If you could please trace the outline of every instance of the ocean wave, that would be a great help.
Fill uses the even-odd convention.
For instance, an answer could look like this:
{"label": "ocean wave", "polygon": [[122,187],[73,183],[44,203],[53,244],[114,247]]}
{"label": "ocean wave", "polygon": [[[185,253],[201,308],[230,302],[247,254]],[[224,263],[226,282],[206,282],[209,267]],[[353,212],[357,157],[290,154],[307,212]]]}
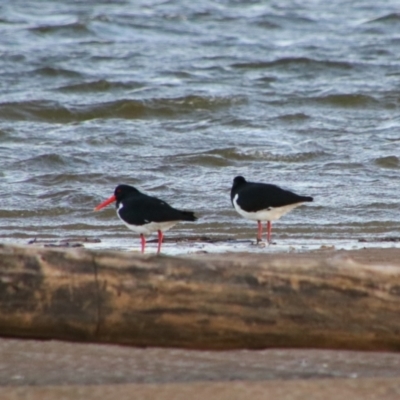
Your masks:
{"label": "ocean wave", "polygon": [[237,162],[250,161],[273,162],[305,162],[317,159],[327,154],[322,151],[317,151],[301,152],[281,154],[268,152],[263,150],[243,150],[231,147],[229,148],[222,148],[194,154],[188,154],[176,156],[173,158],[179,158],[185,161],[185,163],[197,164],[203,166],[226,166],[235,164]]}
{"label": "ocean wave", "polygon": [[395,156],[387,156],[383,157],[379,157],[375,159],[375,164],[380,167],[385,168],[396,168],[396,169],[400,168],[400,161],[399,157]]}
{"label": "ocean wave", "polygon": [[56,77],[75,78],[83,76],[78,72],[72,70],[60,68],[45,66],[47,67],[41,67],[29,72],[30,74],[35,75],[37,74],[46,77]]}
{"label": "ocean wave", "polygon": [[[13,209],[0,209],[0,218],[8,218],[14,220],[26,219],[45,218],[49,217],[50,215],[53,216],[59,215],[65,213],[65,208],[54,208],[50,209],[46,208],[33,210],[32,208],[17,208]],[[30,227],[29,225],[23,228],[29,229]]]}
{"label": "ocean wave", "polygon": [[341,62],[325,60],[318,60],[310,58],[304,57],[286,57],[284,58],[280,58],[276,60],[270,61],[244,62],[240,63],[235,63],[231,65],[233,68],[246,69],[263,69],[280,68],[278,69],[287,68],[298,67],[310,69],[311,68],[324,68],[345,69],[347,70],[353,68],[353,64],[346,62]]}
{"label": "ocean wave", "polygon": [[44,187],[51,187],[71,184],[75,183],[78,184],[82,184],[86,186],[89,181],[92,185],[97,184],[103,184],[105,185],[109,183],[109,179],[107,179],[103,173],[77,173],[57,172],[55,173],[49,173],[41,174],[30,176],[23,180],[23,183],[40,185]]}
{"label": "ocean wave", "polygon": [[29,28],[29,31],[40,34],[49,34],[60,33],[64,35],[73,33],[74,35],[78,34],[79,35],[91,33],[85,24],[77,22],[72,23],[55,25],[42,25],[34,27]]}
{"label": "ocean wave", "polygon": [[366,22],[366,24],[383,23],[392,23],[399,24],[400,22],[400,13],[390,13],[383,16],[376,18],[370,20]]}
{"label": "ocean wave", "polygon": [[220,155],[215,154],[211,154],[208,152],[196,154],[177,157],[179,161],[184,161],[184,164],[198,165],[204,167],[223,167],[231,165],[230,160]]}
{"label": "ocean wave", "polygon": [[208,97],[192,95],[188,96],[175,98],[164,98],[145,100],[135,100],[125,99],[91,105],[74,105],[66,106],[54,101],[42,100],[0,103],[0,118],[14,120],[27,120],[46,121],[55,123],[60,122],[69,122],[90,120],[100,118],[113,118],[132,119],[152,117],[171,118],[181,115],[186,115],[189,113],[201,111],[214,111],[221,108],[226,108],[244,101],[244,98],[236,96],[230,97]]}
{"label": "ocean wave", "polygon": [[4,119],[13,120],[39,121],[58,122],[64,122],[76,120],[73,113],[66,107],[61,105],[57,102],[42,100],[38,101],[5,102],[0,104],[0,117]]}
{"label": "ocean wave", "polygon": [[70,156],[64,156],[54,153],[48,153],[35,156],[22,160],[14,162],[11,166],[15,168],[20,168],[24,170],[32,170],[36,169],[40,170],[47,169],[54,170],[54,168],[59,168],[69,166],[78,166],[87,165],[87,161],[82,158]]}
{"label": "ocean wave", "polygon": [[322,151],[297,152],[281,154],[277,153],[273,153],[264,151],[254,151],[246,156],[255,161],[270,162],[297,163],[301,163],[308,162],[319,159],[327,154],[326,152]]}
{"label": "ocean wave", "polygon": [[362,94],[348,94],[342,93],[344,94],[335,94],[317,97],[314,97],[313,100],[318,102],[318,103],[330,106],[341,107],[352,107],[356,108],[370,106],[375,105],[379,103],[374,97],[368,95]]}
{"label": "ocean wave", "polygon": [[124,89],[124,90],[137,89],[143,86],[134,82],[130,83],[118,82],[111,82],[107,80],[98,80],[76,84],[66,85],[58,88],[57,90],[64,92],[78,92],[76,93],[83,92],[81,93],[90,92],[105,92],[113,90]]}
{"label": "ocean wave", "polygon": [[291,114],[286,114],[275,117],[278,119],[285,122],[291,122],[296,123],[302,121],[307,120],[311,118],[310,116],[304,113],[289,113]]}

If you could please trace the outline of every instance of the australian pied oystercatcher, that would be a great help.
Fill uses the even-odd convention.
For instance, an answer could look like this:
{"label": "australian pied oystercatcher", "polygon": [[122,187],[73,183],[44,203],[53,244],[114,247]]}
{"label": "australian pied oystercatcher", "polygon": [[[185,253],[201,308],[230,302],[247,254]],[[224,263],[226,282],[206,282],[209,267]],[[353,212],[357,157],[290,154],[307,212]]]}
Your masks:
{"label": "australian pied oystercatcher", "polygon": [[134,187],[122,184],[116,187],[114,193],[111,197],[94,208],[95,212],[115,201],[116,203],[117,215],[128,228],[140,234],[141,240],[141,250],[144,254],[146,243],[146,236],[158,231],[158,248],[157,253],[160,252],[163,239],[163,233],[172,227],[180,221],[194,221],[197,219],[192,212],[179,210],[172,207],[164,201],[154,197],[142,193]]}
{"label": "australian pied oystercatcher", "polygon": [[233,185],[231,191],[231,202],[238,213],[245,218],[252,220],[257,221],[258,227],[257,242],[261,241],[262,231],[262,222],[267,221],[267,237],[268,243],[271,243],[271,239],[272,221],[277,220],[288,212],[304,203],[313,201],[313,197],[301,196],[272,184],[249,182],[242,176],[236,176],[233,181]]}

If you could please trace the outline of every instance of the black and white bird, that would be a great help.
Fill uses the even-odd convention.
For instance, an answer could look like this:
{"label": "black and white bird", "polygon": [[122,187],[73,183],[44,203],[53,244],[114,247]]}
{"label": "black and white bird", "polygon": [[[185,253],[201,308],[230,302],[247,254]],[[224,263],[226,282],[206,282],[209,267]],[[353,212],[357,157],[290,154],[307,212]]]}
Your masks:
{"label": "black and white bird", "polygon": [[246,181],[243,176],[236,176],[233,181],[233,185],[231,191],[231,201],[233,206],[239,214],[245,218],[252,220],[257,221],[258,227],[257,242],[261,241],[262,231],[262,223],[267,221],[267,239],[269,244],[271,241],[272,221],[277,220],[285,214],[304,203],[313,201],[313,197],[301,196],[272,184],[259,183]]}
{"label": "black and white bird", "polygon": [[116,187],[113,195],[102,203],[95,207],[95,212],[116,201],[117,215],[127,227],[140,235],[141,239],[141,250],[144,254],[146,243],[146,236],[150,235],[156,231],[158,234],[158,248],[157,253],[160,253],[164,232],[172,227],[181,221],[196,221],[197,219],[193,212],[179,210],[172,207],[164,201],[154,197],[142,193],[132,186],[121,184]]}

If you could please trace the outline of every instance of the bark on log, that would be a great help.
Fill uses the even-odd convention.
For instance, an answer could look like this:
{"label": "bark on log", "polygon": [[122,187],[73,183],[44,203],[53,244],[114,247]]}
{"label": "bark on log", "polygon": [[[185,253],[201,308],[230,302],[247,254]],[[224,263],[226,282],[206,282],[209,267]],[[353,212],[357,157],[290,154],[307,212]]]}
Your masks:
{"label": "bark on log", "polygon": [[383,266],[360,264],[342,257],[283,256],[239,254],[205,255],[188,257],[143,256],[125,252],[93,251],[82,249],[53,249],[0,245],[0,335],[5,336],[115,343],[139,346],[161,346],[206,349],[262,348],[272,347],[364,349],[369,350],[400,350],[400,265]]}

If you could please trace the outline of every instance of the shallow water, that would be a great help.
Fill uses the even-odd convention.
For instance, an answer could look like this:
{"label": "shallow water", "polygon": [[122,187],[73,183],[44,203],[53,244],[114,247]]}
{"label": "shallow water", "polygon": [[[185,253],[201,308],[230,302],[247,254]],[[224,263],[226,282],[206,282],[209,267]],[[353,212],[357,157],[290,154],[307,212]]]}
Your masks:
{"label": "shallow water", "polygon": [[400,18],[397,1],[336,2],[328,5],[325,1],[236,1],[187,3],[183,1],[90,1],[81,2],[4,0],[0,7],[0,180],[1,211],[0,240],[26,243],[32,239],[58,239],[72,237],[100,238],[103,246],[114,246],[118,241],[139,247],[139,240],[121,224],[112,207],[96,214],[92,208],[111,194],[118,183],[132,184],[149,194],[160,197],[177,207],[194,210],[200,218],[197,223],[180,224],[167,233],[167,237],[215,236],[240,240],[255,239],[256,225],[237,216],[230,203],[229,193],[233,177],[239,174],[250,180],[274,183],[314,197],[314,203],[294,210],[274,225],[274,239],[279,243],[335,244],[342,241],[377,240],[400,236],[399,174],[400,170],[400,119],[399,115],[400,83]]}

